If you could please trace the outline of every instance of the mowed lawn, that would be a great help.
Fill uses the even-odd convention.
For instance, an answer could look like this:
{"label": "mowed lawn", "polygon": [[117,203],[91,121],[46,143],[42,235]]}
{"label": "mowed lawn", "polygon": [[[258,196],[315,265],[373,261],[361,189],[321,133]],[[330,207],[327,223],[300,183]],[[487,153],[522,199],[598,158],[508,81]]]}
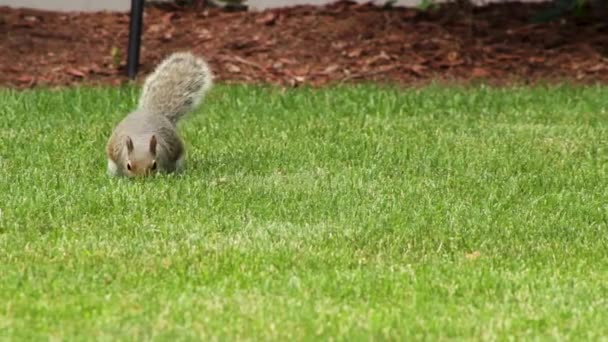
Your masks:
{"label": "mowed lawn", "polygon": [[0,337],[10,340],[281,340],[472,340],[539,339],[600,340],[608,335],[608,88],[563,86],[492,89],[480,86],[465,88],[432,86],[416,89],[366,85],[281,91],[273,88],[221,85],[213,89],[201,108],[180,125],[189,152],[185,174],[142,180],[116,180],[106,175],[105,142],[114,124],[137,103],[138,89],[75,89],[59,91],[0,91]]}

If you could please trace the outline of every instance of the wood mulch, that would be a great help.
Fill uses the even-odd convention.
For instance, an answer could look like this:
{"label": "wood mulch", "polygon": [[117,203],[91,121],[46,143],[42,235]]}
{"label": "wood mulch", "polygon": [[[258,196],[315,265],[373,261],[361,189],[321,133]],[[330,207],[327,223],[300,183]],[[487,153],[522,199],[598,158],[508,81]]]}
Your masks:
{"label": "wood mulch", "polygon": [[[191,50],[206,56],[220,82],[270,83],[285,86],[310,85],[317,86],[346,82],[379,81],[403,84],[416,84],[431,81],[464,82],[483,80],[490,83],[562,81],[593,83],[608,81],[608,22],[597,15],[569,16],[551,22],[539,23],[532,20],[547,4],[502,3],[470,8],[451,4],[429,11],[401,8],[388,8],[342,1],[325,7],[301,6],[256,12],[234,11],[212,8],[199,11],[173,6],[149,6],[145,8],[140,75],[146,74],[166,55],[175,50]],[[127,13],[106,12],[90,13],[64,13],[0,7],[0,86],[22,88],[41,86],[64,86],[78,84],[120,84],[128,81],[125,70],[129,17]]]}

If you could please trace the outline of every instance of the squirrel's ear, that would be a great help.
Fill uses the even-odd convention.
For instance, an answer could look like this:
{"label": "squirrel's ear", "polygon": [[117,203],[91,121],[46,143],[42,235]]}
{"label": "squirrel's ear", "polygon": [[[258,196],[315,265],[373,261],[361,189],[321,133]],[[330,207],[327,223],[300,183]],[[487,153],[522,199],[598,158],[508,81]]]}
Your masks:
{"label": "squirrel's ear", "polygon": [[155,135],[152,135],[151,140],[150,138],[150,142],[149,149],[150,147],[150,152],[155,155],[156,154],[156,150],[157,142]]}
{"label": "squirrel's ear", "polygon": [[126,138],[126,144],[128,151],[128,152],[132,152],[134,148],[132,140],[128,135]]}

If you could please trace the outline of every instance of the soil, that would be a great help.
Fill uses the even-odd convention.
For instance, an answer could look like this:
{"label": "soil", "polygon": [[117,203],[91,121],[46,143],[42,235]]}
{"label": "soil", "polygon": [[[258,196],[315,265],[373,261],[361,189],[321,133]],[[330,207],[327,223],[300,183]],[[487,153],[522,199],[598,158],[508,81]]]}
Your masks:
{"label": "soil", "polygon": [[[343,82],[381,81],[402,84],[416,84],[431,81],[463,82],[480,81],[492,83],[563,81],[598,83],[608,81],[608,22],[596,14],[571,15],[547,22],[535,22],[533,18],[548,8],[548,4],[501,3],[472,8],[452,3],[432,10],[384,7],[346,2],[339,2],[325,7],[301,6],[254,12],[209,8],[196,11],[190,8],[162,5],[146,6],[144,17],[139,82],[165,55],[178,50],[191,50],[206,56],[219,82],[269,83],[285,86],[311,85],[318,86]],[[88,13],[64,13],[0,7],[0,87],[65,86],[79,84],[121,84],[129,81],[126,75],[126,48],[128,39],[129,13],[104,12]]]}

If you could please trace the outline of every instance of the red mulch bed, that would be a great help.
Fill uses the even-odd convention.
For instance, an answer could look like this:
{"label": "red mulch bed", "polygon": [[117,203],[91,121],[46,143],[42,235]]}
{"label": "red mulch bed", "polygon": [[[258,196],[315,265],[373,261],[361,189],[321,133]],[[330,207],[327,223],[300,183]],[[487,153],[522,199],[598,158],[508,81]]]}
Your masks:
{"label": "red mulch bed", "polygon": [[[206,56],[217,75],[218,82],[260,82],[291,86],[307,84],[316,86],[342,82],[379,81],[413,84],[433,80],[463,82],[481,79],[489,83],[553,81],[568,81],[591,83],[608,81],[608,21],[586,16],[571,16],[548,23],[533,23],[531,18],[548,5],[537,4],[504,3],[466,9],[449,5],[433,11],[398,8],[387,8],[343,2],[324,7],[302,6],[257,12],[234,12],[213,8],[200,11],[166,6],[150,6],[145,9],[140,71],[145,74],[168,53],[178,50],[191,50]],[[128,81],[125,72],[129,17],[127,13],[61,13],[0,7],[0,87],[61,86],[79,84],[119,84]]]}

